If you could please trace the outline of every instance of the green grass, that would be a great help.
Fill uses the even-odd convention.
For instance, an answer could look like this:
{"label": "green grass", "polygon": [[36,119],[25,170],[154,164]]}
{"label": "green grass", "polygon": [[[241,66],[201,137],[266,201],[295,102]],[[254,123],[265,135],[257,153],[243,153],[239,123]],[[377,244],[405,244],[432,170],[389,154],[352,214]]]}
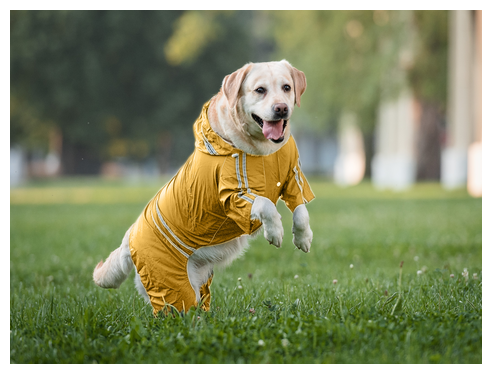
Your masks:
{"label": "green grass", "polygon": [[[482,363],[482,200],[469,198],[465,191],[445,192],[437,184],[421,184],[402,194],[375,191],[368,183],[345,190],[319,180],[311,183],[317,199],[308,205],[314,237],[311,253],[305,254],[294,248],[290,235],[291,215],[280,201],[279,206],[285,227],[284,245],[279,249],[268,245],[261,236],[252,242],[248,252],[226,269],[215,271],[211,312],[193,311],[183,317],[153,319],[151,309],[138,297],[130,279],[117,290],[103,290],[94,285],[91,278],[94,265],[118,246],[124,233],[159,187],[157,182],[146,185],[121,185],[94,181],[86,183],[55,181],[11,190],[10,234],[10,359],[12,363],[421,363]],[[469,271],[468,279],[461,275],[465,267]]]}

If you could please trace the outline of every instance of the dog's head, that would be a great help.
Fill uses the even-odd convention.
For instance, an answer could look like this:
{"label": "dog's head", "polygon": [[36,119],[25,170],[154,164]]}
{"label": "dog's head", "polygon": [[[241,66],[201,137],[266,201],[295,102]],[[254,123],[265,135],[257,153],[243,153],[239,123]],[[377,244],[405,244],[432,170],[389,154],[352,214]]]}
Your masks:
{"label": "dog's head", "polygon": [[235,118],[235,124],[241,132],[246,133],[250,138],[250,142],[258,150],[254,153],[263,155],[273,153],[282,147],[290,137],[290,120],[295,104],[300,105],[300,99],[306,88],[306,79],[304,73],[291,66],[286,60],[277,62],[255,63],[247,64],[240,69],[224,78],[221,90],[227,99],[229,109]]}

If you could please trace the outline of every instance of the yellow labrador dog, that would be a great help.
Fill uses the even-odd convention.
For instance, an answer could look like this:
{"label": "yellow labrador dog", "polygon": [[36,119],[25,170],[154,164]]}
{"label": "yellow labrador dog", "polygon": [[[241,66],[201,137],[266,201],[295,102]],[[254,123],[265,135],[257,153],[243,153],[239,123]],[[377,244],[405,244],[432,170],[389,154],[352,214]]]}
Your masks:
{"label": "yellow labrador dog", "polygon": [[205,104],[194,125],[195,150],[180,170],[152,199],[124,237],[121,246],[111,253],[105,262],[101,261],[94,270],[93,279],[102,288],[118,288],[132,270],[136,269],[135,283],[138,290],[152,306],[155,314],[161,310],[167,313],[171,307],[185,312],[194,306],[209,310],[211,297],[210,287],[215,266],[229,264],[246,250],[249,238],[263,227],[265,240],[277,247],[282,246],[283,226],[275,205],[280,197],[293,213],[293,244],[303,252],[309,252],[313,236],[309,223],[309,216],[305,206],[314,196],[300,167],[298,150],[290,131],[290,119],[295,104],[300,105],[301,96],[306,88],[305,74],[283,60],[278,62],[250,63],[224,78],[220,92]]}

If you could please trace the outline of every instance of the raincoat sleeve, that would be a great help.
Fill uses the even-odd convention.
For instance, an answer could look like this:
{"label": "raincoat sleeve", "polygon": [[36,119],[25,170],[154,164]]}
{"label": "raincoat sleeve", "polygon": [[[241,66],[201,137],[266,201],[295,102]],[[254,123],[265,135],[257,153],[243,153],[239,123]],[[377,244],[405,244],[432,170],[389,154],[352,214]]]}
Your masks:
{"label": "raincoat sleeve", "polygon": [[315,197],[307,180],[302,171],[297,148],[294,143],[292,155],[293,155],[287,180],[286,181],[283,187],[280,198],[284,201],[287,207],[293,212],[297,206],[308,203],[315,198]]}
{"label": "raincoat sleeve", "polygon": [[228,161],[224,163],[219,180],[219,199],[226,215],[232,220],[247,234],[251,234],[256,226],[257,222],[250,220],[252,206],[257,195],[257,191],[253,190],[250,186],[246,188],[242,173],[235,165],[234,157],[231,157]]}

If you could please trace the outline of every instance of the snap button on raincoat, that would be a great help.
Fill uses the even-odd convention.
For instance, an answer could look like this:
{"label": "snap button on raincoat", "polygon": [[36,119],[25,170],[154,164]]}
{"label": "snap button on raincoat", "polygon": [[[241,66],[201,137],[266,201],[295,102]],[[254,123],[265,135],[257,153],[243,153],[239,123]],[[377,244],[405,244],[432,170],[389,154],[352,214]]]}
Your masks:
{"label": "snap button on raincoat", "polygon": [[[245,234],[250,234],[260,228],[261,222],[250,219],[252,205],[257,195],[269,198],[275,205],[280,197],[292,212],[299,205],[312,201],[314,195],[300,167],[298,151],[292,135],[282,148],[268,156],[256,156],[247,154],[227,143],[212,130],[207,117],[209,102],[203,106],[201,114],[194,124],[195,150],[178,172],[151,200],[133,226],[130,235],[130,252],[138,273],[151,301],[155,314],[162,309],[167,313],[171,304],[179,311],[187,311],[193,306],[198,306],[195,294],[188,277],[188,259],[200,248],[224,243]],[[211,298],[210,288],[212,277],[200,289],[202,309],[209,310]]]}

